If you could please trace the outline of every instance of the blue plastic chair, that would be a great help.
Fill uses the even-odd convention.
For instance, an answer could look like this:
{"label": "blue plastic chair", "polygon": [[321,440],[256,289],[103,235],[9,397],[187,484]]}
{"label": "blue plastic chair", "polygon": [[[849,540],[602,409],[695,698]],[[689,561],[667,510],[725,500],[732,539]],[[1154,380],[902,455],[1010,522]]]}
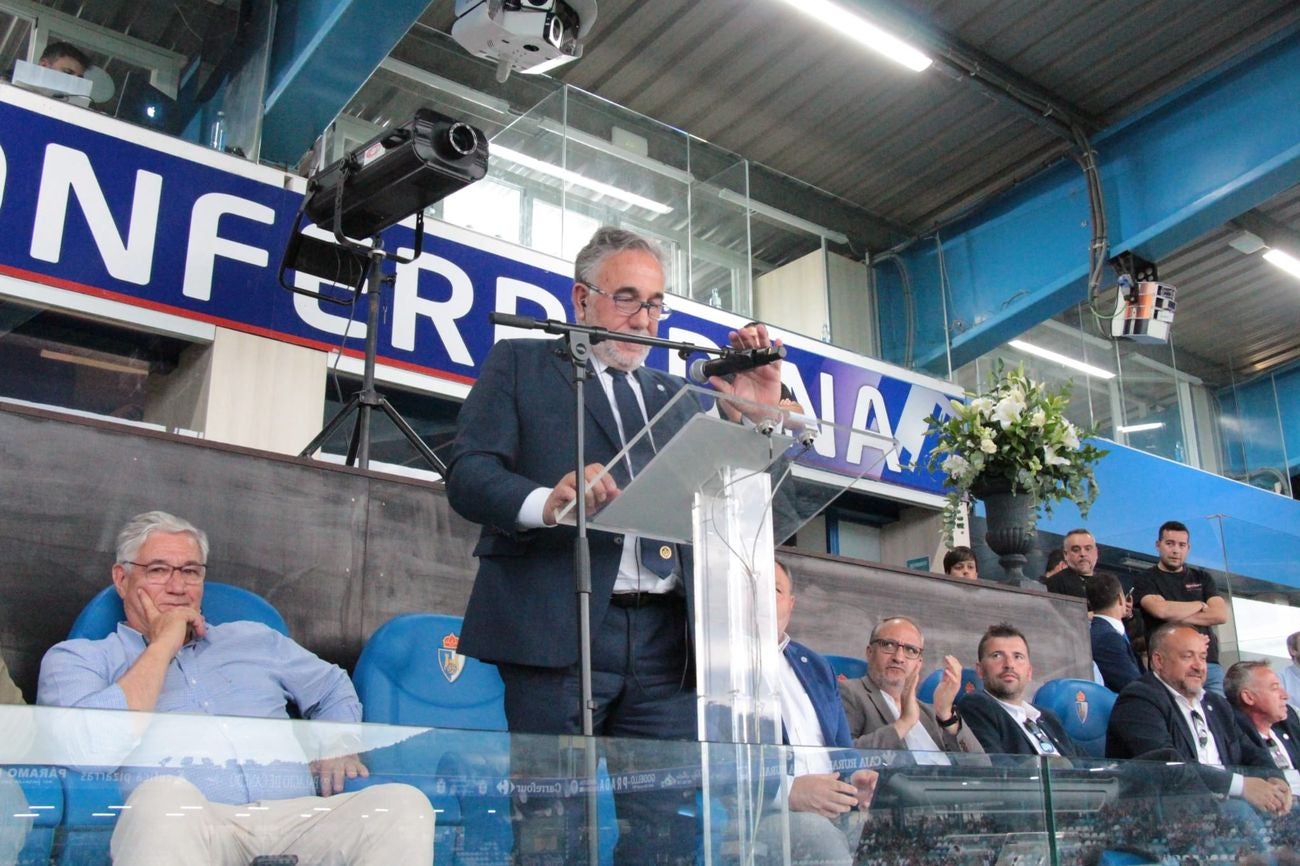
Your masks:
{"label": "blue plastic chair", "polygon": [[865,660],[847,656],[837,655],[825,655],[824,657],[829,663],[837,678],[856,679],[866,676],[868,665]]}
{"label": "blue plastic chair", "polygon": [[1090,680],[1063,678],[1045,682],[1034,696],[1033,703],[1037,707],[1050,710],[1059,717],[1066,731],[1079,748],[1092,757],[1101,758],[1105,757],[1107,723],[1118,695],[1103,686]]}
{"label": "blue plastic chair", "polygon": [[[942,670],[937,668],[922,681],[917,690],[918,699],[927,703],[932,703],[934,693],[941,678]],[[982,680],[973,668],[962,668],[961,686],[958,696],[976,691],[984,691]]]}
{"label": "blue plastic chair", "polygon": [[[121,793],[117,782],[100,778],[88,779],[80,770],[68,769],[63,779],[64,806],[63,815],[64,830],[59,855],[60,866],[82,866],[109,863],[109,842],[117,814],[107,807],[120,802]],[[217,624],[236,621],[257,621],[288,636],[288,628],[281,614],[268,602],[257,594],[237,586],[216,582],[205,582],[202,602],[203,613],[208,623]],[[69,639],[101,639],[110,635],[125,618],[122,601],[111,584],[92,598],[74,622],[69,634]]]}
{"label": "blue plastic chair", "polygon": [[[22,849],[18,853],[16,866],[32,866],[49,863],[57,829],[62,822],[64,813],[64,794],[60,777],[63,771],[59,768],[44,766],[23,765],[2,767],[0,770],[16,782],[27,804],[26,812],[34,816]],[[6,796],[4,804],[17,807]],[[11,820],[9,815],[1,815],[0,819]]]}
{"label": "blue plastic chair", "polygon": [[441,730],[368,753],[369,784],[385,781],[404,781],[425,791],[437,813],[435,862],[460,863],[475,857],[482,862],[506,861],[513,846],[509,794],[497,791],[497,783],[509,777],[509,742],[505,732],[504,686],[494,666],[457,654],[462,619],[455,616],[414,612],[394,617],[374,632],[366,642],[352,677],[363,705],[364,722],[467,730],[465,734]]}
{"label": "blue plastic chair", "polygon": [[[216,582],[205,582],[202,600],[204,619],[214,624],[238,621],[253,621],[260,622],[287,636],[289,632],[284,619],[274,607],[259,595],[237,586]],[[68,635],[69,639],[100,639],[109,636],[125,618],[122,601],[113,585],[109,585],[94,596],[75,620]]]}

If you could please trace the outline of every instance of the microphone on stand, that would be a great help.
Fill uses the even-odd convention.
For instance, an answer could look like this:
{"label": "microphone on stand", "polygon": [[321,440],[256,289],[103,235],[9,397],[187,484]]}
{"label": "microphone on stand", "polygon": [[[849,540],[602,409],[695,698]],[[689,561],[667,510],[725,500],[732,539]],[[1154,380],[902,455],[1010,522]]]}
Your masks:
{"label": "microphone on stand", "polygon": [[786,347],[774,345],[755,349],[738,351],[715,359],[697,359],[689,365],[687,373],[689,379],[698,383],[706,383],[712,376],[724,376],[745,371],[770,364],[783,359],[786,355]]}

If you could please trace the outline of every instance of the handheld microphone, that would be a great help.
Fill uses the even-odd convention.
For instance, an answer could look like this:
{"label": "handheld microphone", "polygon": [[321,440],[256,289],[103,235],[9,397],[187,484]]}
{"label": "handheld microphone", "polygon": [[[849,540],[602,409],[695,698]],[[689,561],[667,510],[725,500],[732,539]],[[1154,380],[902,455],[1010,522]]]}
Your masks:
{"label": "handheld microphone", "polygon": [[786,347],[774,345],[755,349],[739,351],[714,359],[697,359],[690,364],[688,370],[688,378],[698,383],[706,383],[711,376],[724,376],[767,365],[783,359],[786,355]]}

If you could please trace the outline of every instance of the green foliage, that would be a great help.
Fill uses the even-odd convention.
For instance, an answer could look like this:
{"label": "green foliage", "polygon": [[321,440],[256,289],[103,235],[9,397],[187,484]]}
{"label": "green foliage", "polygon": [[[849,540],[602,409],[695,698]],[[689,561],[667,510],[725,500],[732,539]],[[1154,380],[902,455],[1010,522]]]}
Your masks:
{"label": "green foliage", "polygon": [[939,437],[929,461],[930,470],[942,470],[948,492],[944,518],[944,541],[951,547],[953,530],[961,525],[964,513],[962,504],[983,493],[1009,490],[1029,494],[1050,516],[1053,504],[1065,498],[1074,502],[1085,517],[1098,492],[1093,465],[1108,452],[1080,440],[1093,435],[1093,431],[1077,429],[1064,415],[1069,397],[1069,384],[1053,390],[1028,378],[1022,366],[1008,371],[999,359],[984,392],[963,403],[953,400],[949,416],[932,415],[927,421]]}

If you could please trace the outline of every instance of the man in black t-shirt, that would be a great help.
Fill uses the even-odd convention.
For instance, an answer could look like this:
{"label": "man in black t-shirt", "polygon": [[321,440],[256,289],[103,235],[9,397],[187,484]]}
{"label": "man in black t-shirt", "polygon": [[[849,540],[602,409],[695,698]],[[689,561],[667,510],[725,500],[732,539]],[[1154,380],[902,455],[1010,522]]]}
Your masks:
{"label": "man in black t-shirt", "polygon": [[1133,591],[1134,606],[1141,610],[1146,633],[1151,634],[1164,623],[1175,622],[1191,626],[1209,638],[1207,673],[1204,688],[1223,695],[1223,670],[1219,662],[1219,645],[1213,626],[1226,622],[1228,617],[1227,603],[1218,594],[1214,579],[1203,570],[1186,567],[1186,557],[1190,547],[1190,536],[1187,527],[1178,521],[1167,521],[1159,529],[1156,547],[1160,559],[1156,565],[1136,578]]}
{"label": "man in black t-shirt", "polygon": [[1063,541],[1062,549],[1067,567],[1048,577],[1045,582],[1050,592],[1081,598],[1087,598],[1086,586],[1087,580],[1094,572],[1098,557],[1098,551],[1095,539],[1088,530],[1081,528],[1071,530],[1067,533]]}

